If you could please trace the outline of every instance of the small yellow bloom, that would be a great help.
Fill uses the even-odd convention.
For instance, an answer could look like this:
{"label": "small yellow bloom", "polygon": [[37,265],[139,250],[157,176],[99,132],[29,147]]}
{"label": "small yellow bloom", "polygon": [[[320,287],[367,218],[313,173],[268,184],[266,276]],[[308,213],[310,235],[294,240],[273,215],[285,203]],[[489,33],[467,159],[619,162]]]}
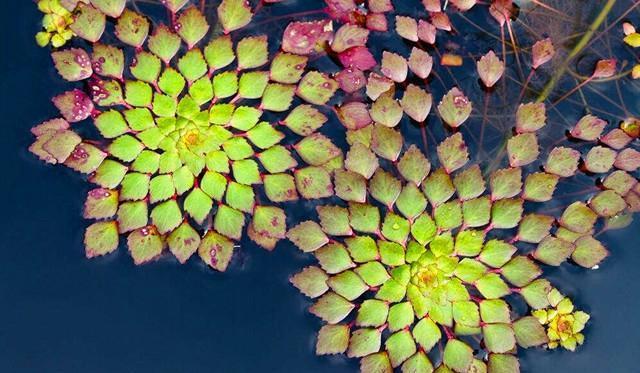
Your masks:
{"label": "small yellow bloom", "polygon": [[73,15],[61,5],[59,0],[38,0],[38,8],[44,15],[42,21],[42,26],[44,30],[36,35],[36,41],[39,46],[44,47],[50,44],[54,47],[57,48],[62,46],[75,35],[69,27],[73,22]]}
{"label": "small yellow bloom", "polygon": [[548,348],[554,349],[560,346],[568,350],[573,351],[584,342],[584,336],[581,332],[584,328],[590,317],[587,313],[580,311],[574,311],[574,306],[570,299],[566,297],[562,297],[557,290],[548,295],[552,308],[533,311],[532,315],[538,319],[540,323],[546,326],[547,330],[547,335],[549,339]]}

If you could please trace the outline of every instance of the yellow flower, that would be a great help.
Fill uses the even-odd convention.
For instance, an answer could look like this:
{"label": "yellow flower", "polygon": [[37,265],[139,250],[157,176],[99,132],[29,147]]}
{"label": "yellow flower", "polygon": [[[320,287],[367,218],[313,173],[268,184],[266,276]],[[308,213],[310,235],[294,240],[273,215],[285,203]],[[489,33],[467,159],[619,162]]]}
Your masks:
{"label": "yellow flower", "polygon": [[73,22],[73,15],[61,5],[59,0],[38,0],[38,8],[44,15],[42,21],[42,26],[44,30],[36,34],[36,41],[39,46],[44,47],[50,44],[57,48],[62,46],[75,35],[69,27]]}
{"label": "yellow flower", "polygon": [[[540,323],[547,327],[547,335],[549,339],[548,348],[553,349],[560,346],[568,350],[573,351],[584,342],[584,336],[581,332],[584,328],[590,317],[588,314],[582,311],[574,311],[574,306],[569,298],[564,297],[558,302],[551,301],[552,308],[533,311],[532,315],[538,319]],[[554,300],[555,295],[550,294],[550,300]]]}

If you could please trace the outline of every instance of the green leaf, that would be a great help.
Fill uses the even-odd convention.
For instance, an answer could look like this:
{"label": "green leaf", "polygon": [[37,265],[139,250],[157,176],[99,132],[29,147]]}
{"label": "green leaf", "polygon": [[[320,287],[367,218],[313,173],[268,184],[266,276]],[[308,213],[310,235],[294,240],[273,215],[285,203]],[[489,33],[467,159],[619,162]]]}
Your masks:
{"label": "green leaf", "polygon": [[212,171],[207,171],[203,177],[201,181],[200,185],[203,191],[212,198],[218,201],[221,201],[226,189],[227,183],[227,179],[222,175],[216,172]]}
{"label": "green leaf", "polygon": [[500,278],[500,276],[494,273],[489,273],[484,276],[475,283],[475,285],[479,292],[487,299],[497,299],[503,297],[511,292],[509,288],[505,282]]}
{"label": "green leaf", "polygon": [[410,357],[417,351],[416,346],[411,334],[408,330],[403,330],[392,335],[385,341],[385,347],[389,355],[389,358],[393,367],[397,367]]}
{"label": "green leaf", "polygon": [[459,132],[444,140],[444,141],[437,146],[437,153],[442,166],[448,174],[457,170],[464,166],[468,162],[469,158],[468,150],[461,133]]}
{"label": "green leaf", "polygon": [[426,354],[421,351],[419,351],[413,355],[413,356],[406,360],[402,366],[402,373],[433,373],[433,366]]}
{"label": "green leaf", "polygon": [[399,156],[403,145],[403,136],[397,131],[379,124],[375,124],[373,130],[372,137],[371,148],[377,155],[390,161],[395,162]]}
{"label": "green leaf", "polygon": [[214,220],[214,229],[219,233],[234,240],[240,240],[242,236],[242,232],[245,222],[245,218],[243,213],[228,206],[221,204],[218,207]]}
{"label": "green leaf", "polygon": [[104,219],[113,217],[116,214],[118,206],[118,199],[119,195],[118,191],[100,188],[96,188],[88,192],[84,206],[83,217],[86,219]]}
{"label": "green leaf", "polygon": [[408,183],[402,190],[396,202],[396,205],[398,209],[404,216],[410,220],[412,220],[422,213],[427,208],[427,200],[424,195],[416,185],[412,183]]}
{"label": "green leaf", "polygon": [[261,98],[264,92],[269,81],[269,73],[261,71],[254,71],[250,72],[246,72],[241,75],[239,82],[239,96],[246,99],[257,99]]}
{"label": "green leaf", "polygon": [[543,273],[542,271],[532,260],[525,256],[517,256],[501,268],[501,273],[505,279],[515,286],[520,287],[526,286]]}
{"label": "green leaf", "polygon": [[463,325],[472,327],[476,327],[480,325],[480,316],[478,307],[475,302],[469,301],[458,301],[453,303],[453,317],[455,322]]}
{"label": "green leaf", "polygon": [[610,171],[614,164],[617,156],[617,154],[614,150],[600,146],[596,146],[591,149],[587,154],[584,160],[584,164],[587,170],[588,171],[594,173],[605,173]]}
{"label": "green leaf", "polygon": [[153,29],[155,30],[149,38],[147,45],[150,51],[160,58],[167,65],[177,53],[180,47],[181,43],[179,36],[175,34],[165,25],[159,25]]}
{"label": "green leaf", "polygon": [[236,71],[225,71],[225,72],[218,74],[214,76],[213,81],[214,93],[217,99],[222,99],[230,97],[234,95],[238,92],[238,75]]}
{"label": "green leaf", "polygon": [[310,266],[305,268],[300,272],[290,278],[290,282],[300,291],[308,297],[313,298],[318,297],[327,292],[329,288],[326,283],[329,277],[321,268]]}
{"label": "green leaf", "polygon": [[357,141],[350,149],[345,160],[345,167],[347,170],[355,172],[361,175],[366,179],[370,179],[379,166],[378,160],[375,154],[366,146]]}
{"label": "green leaf", "polygon": [[319,330],[316,348],[316,355],[327,355],[343,353],[348,349],[350,330],[348,325],[325,325]]}
{"label": "green leaf", "polygon": [[493,204],[491,216],[492,214],[491,226],[496,229],[509,229],[517,226],[522,218],[522,215],[524,211],[523,201],[520,199],[503,199],[497,201]]}
{"label": "green leaf", "polygon": [[138,229],[130,233],[127,239],[128,247],[135,264],[138,265],[146,263],[155,259],[161,254],[164,248],[164,243],[154,226],[149,226]]}
{"label": "green leaf", "polygon": [[419,321],[413,329],[412,333],[417,343],[421,346],[424,351],[428,352],[440,341],[441,337],[441,332],[437,324],[430,319],[426,317]]}
{"label": "green leaf", "polygon": [[160,77],[158,83],[159,88],[168,95],[172,97],[177,97],[183,90],[186,84],[184,77],[175,70],[171,68],[166,68]]}
{"label": "green leaf", "polygon": [[218,18],[224,30],[225,34],[243,27],[250,23],[253,16],[250,6],[245,0],[223,0],[218,7]]}
{"label": "green leaf", "polygon": [[372,197],[389,208],[391,210],[400,193],[401,187],[401,182],[392,176],[393,175],[379,168],[374,174],[370,181],[369,186],[370,193]]}
{"label": "green leaf", "polygon": [[520,365],[518,360],[516,356],[505,354],[489,354],[488,371],[494,373],[492,372],[501,373],[520,373]]}
{"label": "green leaf", "polygon": [[225,35],[213,39],[208,43],[204,50],[205,58],[211,71],[219,70],[230,65],[236,58],[233,48],[233,44],[230,35]]}
{"label": "green leaf", "polygon": [[181,9],[189,1],[187,0],[168,0],[163,4],[173,13],[175,13]]}
{"label": "green leaf", "polygon": [[482,195],[486,189],[485,182],[480,169],[479,165],[476,164],[459,173],[454,177],[453,182],[459,198],[464,201],[473,199]]}
{"label": "green leaf", "polygon": [[365,329],[357,329],[352,333],[351,338],[347,352],[347,356],[352,357],[363,357],[379,351],[381,343],[381,332],[377,329]]}
{"label": "green leaf", "polygon": [[389,312],[389,308],[388,304],[382,301],[373,299],[369,299],[364,301],[358,310],[358,314],[356,320],[356,325],[367,327],[378,327],[382,325],[386,322]]}
{"label": "green leaf", "polygon": [[391,267],[396,267],[405,264],[404,255],[404,248],[399,244],[382,240],[378,240],[378,246],[380,254],[380,261],[384,264]]}
{"label": "green leaf", "polygon": [[602,243],[591,236],[584,236],[575,241],[575,245],[576,247],[571,257],[574,262],[583,267],[588,268],[594,268],[609,255],[608,251],[602,244]]}
{"label": "green leaf", "polygon": [[513,328],[518,345],[525,348],[540,346],[548,342],[548,338],[544,327],[540,323],[536,317],[528,316],[518,320],[513,323]]}
{"label": "green leaf", "polygon": [[294,146],[295,149],[302,159],[307,163],[313,166],[319,166],[324,164],[341,154],[341,150],[333,144],[329,138],[319,133],[316,133],[306,137]]}
{"label": "green leaf", "polygon": [[299,82],[306,67],[308,59],[308,57],[283,52],[279,52],[273,59],[271,63],[270,76],[272,81],[285,84],[294,84]]}
{"label": "green leaf", "polygon": [[129,135],[123,135],[114,140],[108,147],[107,151],[114,157],[125,162],[130,162],[136,159],[139,154],[145,147],[142,143],[133,137]]}
{"label": "green leaf", "polygon": [[376,299],[384,300],[390,302],[399,302],[405,297],[406,291],[406,285],[404,285],[394,279],[390,279],[384,283],[380,289],[376,294]]}
{"label": "green leaf", "polygon": [[485,233],[481,231],[473,230],[460,230],[457,235],[455,241],[455,249],[456,255],[461,256],[465,256],[474,257],[478,255],[481,251],[484,243]]}
{"label": "green leaf", "polygon": [[51,54],[57,71],[64,79],[71,82],[84,80],[90,77],[93,73],[92,64],[88,54],[83,49],[74,48],[61,51],[55,51]]}
{"label": "green leaf", "polygon": [[121,16],[117,19],[117,23],[115,27],[115,34],[120,41],[133,47],[138,48],[143,45],[149,33],[150,25],[148,19],[141,14],[131,10],[125,9]]}
{"label": "green leaf", "polygon": [[185,53],[178,61],[178,69],[184,78],[190,83],[194,82],[205,75],[207,72],[207,65],[205,61],[204,57],[201,51],[197,49],[192,49]]}
{"label": "green leaf", "polygon": [[419,123],[421,123],[425,121],[430,111],[432,103],[432,95],[412,84],[409,84],[406,89],[401,102],[401,105],[405,113],[414,120]]}
{"label": "green leaf", "polygon": [[124,177],[127,171],[127,167],[115,161],[107,159],[103,161],[90,178],[90,181],[98,185],[108,189],[112,189],[118,186]]}
{"label": "green leaf", "polygon": [[330,278],[326,281],[327,284],[334,292],[348,300],[352,301],[356,299],[369,289],[366,283],[354,272],[350,270],[347,270],[336,275]]}
{"label": "green leaf", "polygon": [[360,372],[369,372],[392,373],[393,371],[389,358],[386,352],[381,352],[373,354],[363,357],[360,361]]}
{"label": "green leaf", "polygon": [[414,221],[411,227],[411,231],[412,235],[421,245],[425,245],[435,238],[437,232],[437,228],[435,222],[427,213],[423,214]]}
{"label": "green leaf", "polygon": [[382,285],[391,278],[384,266],[380,262],[376,261],[371,261],[357,267],[355,271],[363,280],[368,285],[373,287]]}
{"label": "green leaf", "polygon": [[268,42],[266,34],[258,36],[246,37],[239,41],[236,50],[238,61],[238,69],[243,70],[256,68],[265,65],[268,61]]}
{"label": "green leaf", "polygon": [[579,233],[586,233],[592,230],[597,219],[597,215],[585,204],[581,202],[574,202],[565,209],[560,220],[560,224],[564,227],[572,231]]}
{"label": "green leaf", "polygon": [[358,263],[363,263],[378,259],[378,250],[377,246],[375,242],[371,237],[365,236],[356,236],[345,239],[345,243],[350,254],[354,261]]}
{"label": "green leaf", "polygon": [[234,245],[232,241],[221,235],[211,230],[210,229],[202,239],[198,249],[198,253],[201,259],[208,265],[218,271],[223,272],[227,269],[233,255],[234,249]]}
{"label": "green leaf", "polygon": [[365,202],[367,193],[366,179],[360,175],[351,171],[337,170],[334,175],[335,181],[335,192],[336,196],[345,201],[358,202]]}
{"label": "green leaf", "polygon": [[550,201],[553,197],[556,187],[559,181],[559,177],[555,175],[549,174],[542,172],[534,173],[528,175],[525,181],[524,187],[523,198],[527,200],[538,202],[543,202]]}
{"label": "green leaf", "polygon": [[445,347],[443,354],[443,363],[455,371],[462,373],[467,371],[473,360],[473,349],[463,342],[456,339],[449,339]]}
{"label": "green leaf", "polygon": [[394,93],[391,89],[389,92],[383,94],[373,103],[369,112],[372,120],[386,127],[394,127],[398,125],[403,116],[403,110],[401,105],[394,97]]}
{"label": "green leaf", "polygon": [[318,213],[323,231],[332,236],[350,236],[353,232],[350,225],[349,216],[349,212],[346,208],[338,206],[317,206],[316,209]]}
{"label": "green leaf", "polygon": [[324,168],[312,166],[296,170],[295,175],[294,173],[297,188],[301,196],[306,199],[318,199],[333,196],[333,187],[329,173]]}
{"label": "green leaf", "polygon": [[180,26],[177,29],[177,33],[187,44],[188,49],[193,48],[207,33],[209,29],[209,25],[206,20],[205,16],[194,6],[191,6],[180,14],[176,24]]}
{"label": "green leaf", "polygon": [[184,208],[186,213],[187,213],[195,220],[200,224],[203,224],[213,206],[213,202],[211,198],[204,192],[199,188],[194,188],[189,194],[184,201]]}
{"label": "green leaf", "polygon": [[423,191],[433,206],[436,207],[449,200],[455,194],[455,189],[450,176],[442,169],[437,169],[426,179],[423,185]]}
{"label": "green leaf", "polygon": [[491,196],[493,200],[497,200],[507,198],[511,198],[516,196],[521,192],[523,184],[522,181],[522,170],[519,168],[509,168],[497,170],[490,175],[490,185],[492,194]]}
{"label": "green leaf", "polygon": [[150,193],[150,202],[153,203],[166,200],[174,196],[175,192],[175,188],[172,175],[168,174],[164,175],[158,175],[152,178],[149,185]]}
{"label": "green leaf", "polygon": [[82,2],[80,2],[74,11],[74,15],[73,22],[69,25],[69,29],[82,38],[90,42],[97,42],[103,35],[106,25],[106,15],[92,6]]}
{"label": "green leaf", "polygon": [[480,303],[480,313],[483,323],[503,323],[507,324],[511,321],[509,305],[505,301],[501,299],[491,299],[487,300],[482,300]]}
{"label": "green leaf", "polygon": [[516,345],[515,335],[513,330],[509,324],[487,324],[482,327],[485,346],[489,352],[500,353],[505,353],[510,351],[517,346]]}
{"label": "green leaf", "polygon": [[161,62],[159,58],[152,54],[144,51],[141,51],[136,54],[135,61],[135,65],[130,66],[130,70],[132,74],[136,79],[149,83],[154,83],[156,82],[161,70]]}
{"label": "green leaf", "polygon": [[419,186],[426,177],[431,169],[431,165],[429,161],[420,150],[413,143],[405,152],[398,163],[398,169],[401,175],[408,181],[410,181]]}
{"label": "green leaf", "polygon": [[537,160],[539,153],[538,141],[535,133],[523,133],[510,138],[507,143],[507,150],[511,167],[519,167],[527,165]]}
{"label": "green leaf", "polygon": [[575,245],[571,243],[552,236],[549,236],[541,242],[533,253],[533,257],[537,260],[547,265],[558,266],[564,262],[573,252],[575,249]]}
{"label": "green leaf", "polygon": [[170,200],[162,203],[152,209],[151,216],[153,222],[160,234],[165,234],[170,232],[179,226],[183,220],[183,215],[176,201],[174,200]]}
{"label": "green leaf", "polygon": [[434,212],[434,218],[438,227],[443,230],[450,230],[459,227],[462,223],[462,213],[461,204],[459,201],[455,200],[443,204],[437,207]]}
{"label": "green leaf", "polygon": [[87,258],[91,258],[106,255],[117,250],[119,241],[118,227],[116,221],[106,221],[102,222],[97,222],[87,227],[84,237],[85,253]]}
{"label": "green leaf", "polygon": [[293,85],[288,85],[277,83],[269,83],[265,89],[262,97],[262,101],[260,107],[262,109],[275,112],[283,112],[289,109],[292,103],[297,88]]}
{"label": "green leaf", "polygon": [[[329,324],[336,324],[343,320],[354,309],[354,305],[342,297],[332,292],[328,292],[318,299],[318,300],[314,305],[310,307],[309,311]],[[353,338],[350,344],[353,343]]]}
{"label": "green leaf", "polygon": [[543,279],[539,279],[521,289],[520,293],[528,304],[534,309],[542,309],[547,307],[550,305],[548,295],[553,288],[547,280]]}
{"label": "green leaf", "polygon": [[264,168],[270,173],[280,173],[296,167],[298,162],[291,156],[291,154],[284,146],[276,145],[257,155]]}
{"label": "green leaf", "polygon": [[627,203],[622,197],[612,190],[605,190],[594,196],[589,202],[590,208],[597,214],[602,217],[610,218],[615,216],[624,211],[627,207]]}
{"label": "green leaf", "polygon": [[468,118],[472,110],[472,106],[471,102],[464,94],[461,90],[456,87],[454,87],[443,97],[438,106],[438,111],[443,121],[450,126],[456,128],[462,125]]}
{"label": "green leaf", "polygon": [[408,236],[410,232],[410,225],[409,221],[403,218],[398,215],[392,213],[388,213],[385,218],[382,228],[382,233],[384,237],[391,241],[404,245]]}
{"label": "green leaf", "polygon": [[235,182],[229,182],[226,195],[226,201],[229,206],[235,209],[248,213],[252,213],[255,205],[255,195],[252,187],[245,185],[239,184]]}
{"label": "green leaf", "polygon": [[243,159],[245,160],[234,161],[232,164],[232,169],[235,180],[239,183],[247,185],[258,184],[262,183],[261,177],[259,172],[257,163],[250,159]]}
{"label": "green leaf", "polygon": [[563,147],[555,147],[549,154],[545,167],[546,172],[562,177],[572,177],[577,171],[581,155],[580,152],[574,149]]}
{"label": "green leaf", "polygon": [[309,105],[299,105],[292,110],[282,123],[298,135],[303,136],[309,136],[327,122],[328,118],[317,109]]}
{"label": "green leaf", "polygon": [[[329,274],[335,274],[354,267],[356,266],[351,259],[348,252],[342,244],[336,243],[332,243],[324,246],[314,252],[314,255],[325,272]],[[358,274],[370,285],[364,277],[359,272]]]}
{"label": "green leaf", "polygon": [[464,224],[469,227],[478,227],[483,226],[489,223],[492,204],[490,198],[487,196],[483,196],[475,199],[464,201],[462,205]]}
{"label": "green leaf", "polygon": [[338,83],[327,75],[316,71],[310,71],[303,77],[298,86],[296,94],[304,100],[312,104],[320,105],[324,105],[331,99],[338,88]]}
{"label": "green leaf", "polygon": [[273,250],[278,242],[282,239],[286,237],[286,217],[284,212],[281,208],[266,206],[257,206],[253,212],[253,218],[248,231],[251,239],[262,247],[268,250]]}
{"label": "green leaf", "polygon": [[104,77],[109,77],[122,80],[124,67],[124,54],[122,50],[113,46],[97,43],[93,47],[91,62],[94,73]]}
{"label": "green leaf", "polygon": [[118,209],[117,218],[119,233],[125,233],[146,226],[148,222],[148,207],[146,201],[140,201],[136,202],[129,202],[121,203]]}
{"label": "green leaf", "polygon": [[155,125],[153,117],[150,111],[146,108],[137,108],[133,109],[125,110],[124,115],[129,126],[132,130],[140,132],[150,128],[153,128]]}
{"label": "green leaf", "polygon": [[539,243],[543,239],[550,234],[550,231],[556,219],[550,216],[532,213],[533,214],[526,215],[520,223],[517,238],[521,241],[531,243]]}
{"label": "green leaf", "polygon": [[546,125],[546,109],[544,103],[533,103],[520,104],[516,113],[516,130],[518,133],[531,132],[535,132],[537,131]]}
{"label": "green leaf", "polygon": [[186,222],[183,222],[180,226],[171,233],[167,238],[167,242],[170,250],[180,263],[184,264],[197,250],[201,242],[201,239],[197,231]]}
{"label": "green leaf", "polygon": [[297,247],[304,252],[312,252],[317,250],[328,243],[329,239],[317,223],[311,221],[307,221],[299,224],[289,230],[286,237]]}
{"label": "green leaf", "polygon": [[281,202],[294,201],[298,200],[298,195],[295,184],[294,178],[288,174],[275,174],[273,175],[265,175],[263,181],[266,194],[269,199],[274,202]]}

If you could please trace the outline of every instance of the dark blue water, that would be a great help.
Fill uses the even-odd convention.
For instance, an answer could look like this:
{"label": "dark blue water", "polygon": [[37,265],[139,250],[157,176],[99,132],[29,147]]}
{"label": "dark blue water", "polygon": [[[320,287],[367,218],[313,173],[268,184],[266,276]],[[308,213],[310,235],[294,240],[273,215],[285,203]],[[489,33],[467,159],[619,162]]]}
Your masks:
{"label": "dark blue water", "polygon": [[[49,103],[50,96],[65,89],[51,66],[47,52],[34,46],[32,35],[37,27],[38,15],[31,1],[20,1],[2,13],[0,41],[0,120],[2,131],[0,142],[2,212],[0,217],[0,372],[32,373],[115,372],[356,372],[358,363],[341,357],[321,358],[314,356],[315,334],[321,323],[305,311],[309,304],[288,282],[288,277],[310,261],[284,241],[274,253],[268,253],[246,242],[226,274],[213,273],[195,260],[182,267],[175,260],[167,259],[141,267],[135,267],[124,249],[106,258],[88,261],[84,257],[82,235],[85,226],[80,209],[89,185],[77,175],[60,167],[46,167],[25,151],[32,139],[28,131],[30,127],[57,114]],[[566,266],[547,275],[552,281],[592,315],[585,344],[575,353],[532,350],[522,354],[523,372],[638,372],[640,288],[639,224],[602,236],[612,253],[601,270],[589,272]]]}

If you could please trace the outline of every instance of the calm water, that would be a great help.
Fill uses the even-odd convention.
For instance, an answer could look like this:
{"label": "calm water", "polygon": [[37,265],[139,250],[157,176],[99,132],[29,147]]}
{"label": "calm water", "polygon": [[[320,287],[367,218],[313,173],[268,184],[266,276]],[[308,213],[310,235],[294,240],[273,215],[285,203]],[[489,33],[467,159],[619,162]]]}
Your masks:
{"label": "calm water", "polygon": [[[32,38],[39,17],[30,1],[19,1],[2,14],[0,77],[2,135],[0,141],[2,168],[0,191],[3,197],[0,236],[1,259],[0,270],[0,372],[32,373],[51,372],[278,372],[356,372],[357,363],[343,358],[317,358],[313,353],[315,334],[321,323],[305,311],[310,303],[288,284],[288,277],[310,261],[284,241],[273,254],[246,243],[227,274],[212,273],[194,259],[182,267],[170,258],[142,267],[135,267],[124,250],[103,259],[89,261],[85,259],[81,241],[85,223],[81,217],[81,204],[89,185],[71,171],[44,166],[25,151],[31,140],[28,128],[56,114],[48,100],[55,93],[63,90],[64,85],[56,76],[48,59],[48,53],[35,47]],[[603,236],[613,255],[600,270],[587,273],[567,265],[547,275],[562,290],[575,298],[577,304],[592,314],[585,345],[576,353],[533,350],[522,354],[523,372],[638,372],[640,288],[639,281],[640,253],[639,223],[624,231],[611,232]]]}

